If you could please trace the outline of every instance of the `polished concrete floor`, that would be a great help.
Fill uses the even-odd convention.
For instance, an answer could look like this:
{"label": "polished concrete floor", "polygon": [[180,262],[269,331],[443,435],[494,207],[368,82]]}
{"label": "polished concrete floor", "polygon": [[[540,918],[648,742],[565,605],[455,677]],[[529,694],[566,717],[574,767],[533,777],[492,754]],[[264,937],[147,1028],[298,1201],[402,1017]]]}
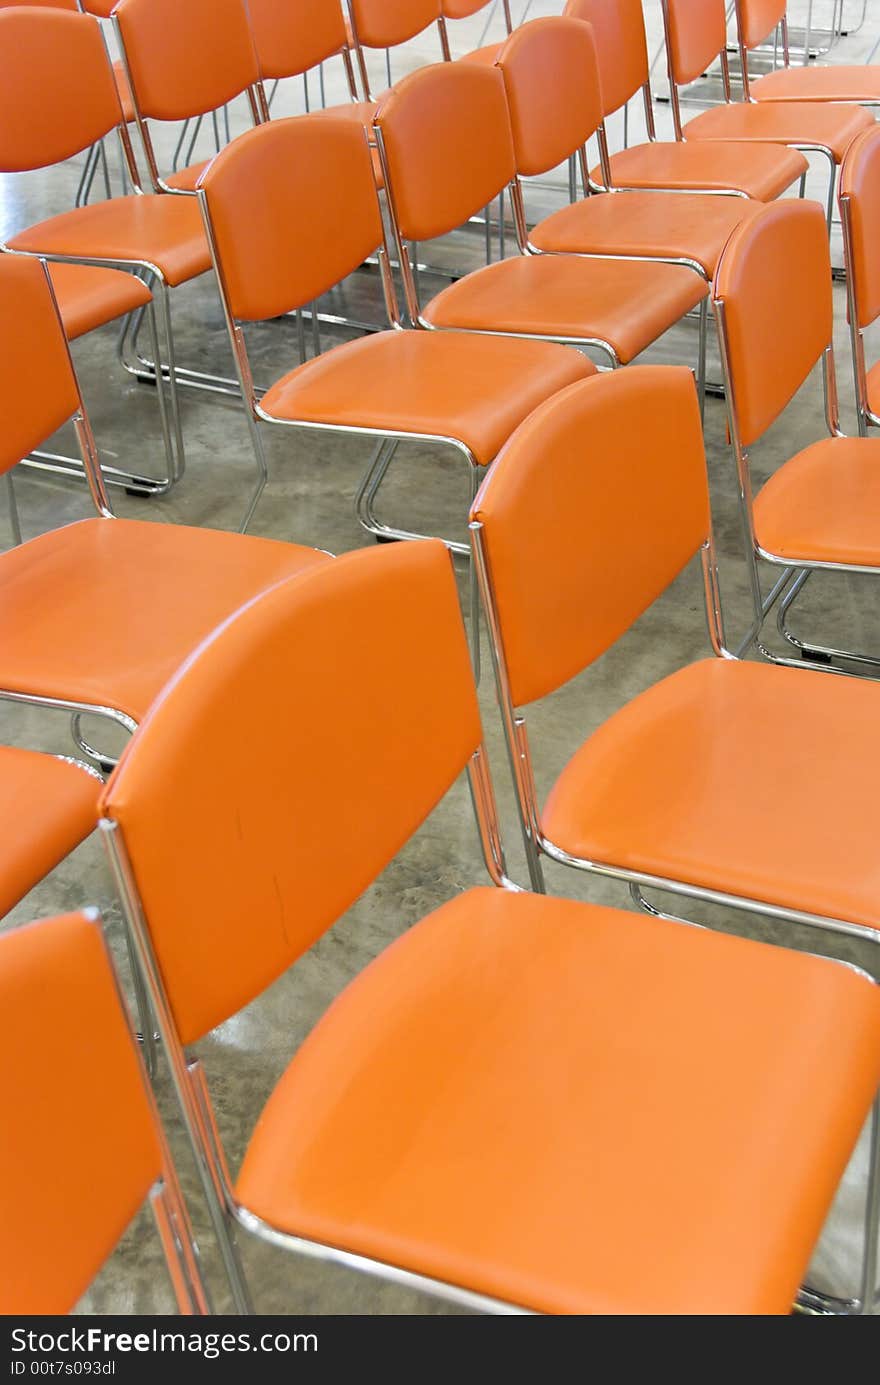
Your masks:
{"label": "polished concrete floor", "polygon": [[[461,782],[382,877],[288,975],[200,1046],[233,1166],[268,1093],[302,1038],[348,980],[410,923],[463,887],[483,878],[466,789]],[[583,736],[641,688],[707,650],[698,571],[690,569],[614,649],[531,716],[539,794],[545,790]],[[354,518],[353,498],[370,446],[355,439],[285,434],[265,432],[272,477],[252,525],[252,533],[344,552],[370,542]],[[240,404],[189,390],[182,393],[188,462],[185,478],[168,498],[149,501],[113,492],[118,514],[234,530],[254,477],[247,431]],[[303,1262],[250,1242],[243,1249],[260,1312],[431,1313],[451,1311],[429,1298],[308,1261]],[[74,352],[103,457],[135,468],[158,469],[160,453],[154,391],[127,378],[114,360],[115,331],[111,328],[77,345]],[[387,515],[450,536],[463,534],[467,495],[461,462],[437,449],[402,447],[380,504]],[[731,453],[726,445],[724,403],[707,401],[706,436],[728,625],[733,640],[748,627],[749,609]],[[138,1220],[80,1307],[108,1313],[169,1311],[172,1303],[148,1213]],[[100,906],[123,971],[119,913],[99,843],[91,838],[12,913],[4,926],[88,904]],[[877,645],[876,599],[865,580],[817,580],[802,602],[803,622],[817,633],[868,648]],[[208,276],[173,296],[181,359],[225,372],[232,366],[216,294]],[[856,1157],[816,1256],[814,1280],[839,1294],[853,1290],[857,1263],[862,1157]],[[48,173],[0,179],[0,235],[69,206],[82,167],[79,159]],[[85,489],[18,469],[15,488],[25,537],[90,513]],[[821,390],[814,378],[756,451],[756,473],[763,476],[822,431]],[[480,689],[486,732],[496,774],[512,874],[526,878],[489,676]],[[218,1307],[227,1304],[222,1277],[163,1067],[159,1096],[174,1136]],[[9,707],[0,714],[0,734],[5,742],[70,751],[66,720]],[[259,379],[267,382],[297,362],[297,340],[291,320],[268,323],[253,338]],[[626,891],[550,867],[549,889],[628,907]],[[423,253],[434,263],[466,267],[480,263],[483,236],[475,230]],[[842,286],[835,293],[840,384],[845,427],[855,427]],[[344,305],[354,316],[382,320],[376,281],[362,271],[345,290]],[[648,354],[647,359],[694,362],[696,327],[684,323]],[[832,54],[836,61],[862,61],[880,34],[880,21],[874,19]],[[424,37],[395,58],[394,75],[438,56]],[[456,52],[480,42],[485,21],[480,15],[452,32]],[[535,214],[559,204],[563,192],[533,187],[529,198]],[[255,755],[272,755],[273,728],[251,727]],[[279,92],[279,112],[302,109],[302,88]],[[755,764],[755,799],[775,791]],[[712,921],[721,927],[750,928],[748,921],[717,915]],[[656,5],[648,5],[654,52],[657,35]],[[83,629],[82,640],[101,642],[101,629]],[[338,79],[328,76],[329,99],[339,98]],[[244,113],[232,110],[233,130],[243,128]],[[382,61],[376,60],[374,85],[383,86]],[[818,170],[809,191],[823,196]],[[533,6],[530,13],[554,12],[547,3]],[[616,146],[621,136],[618,120],[610,132]],[[149,614],[150,590],[144,586],[144,615]],[[497,15],[488,37],[501,35]],[[630,138],[640,137],[636,112]],[[323,344],[343,337],[324,331]],[[173,148],[173,131],[160,147]],[[714,349],[711,376],[719,374]]]}

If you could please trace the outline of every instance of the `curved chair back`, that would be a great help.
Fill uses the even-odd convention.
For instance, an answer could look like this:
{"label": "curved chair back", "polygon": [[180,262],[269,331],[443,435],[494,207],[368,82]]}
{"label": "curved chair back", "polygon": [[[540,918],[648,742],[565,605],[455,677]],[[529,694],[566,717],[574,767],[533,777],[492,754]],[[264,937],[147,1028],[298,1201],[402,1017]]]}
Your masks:
{"label": "curved chair back", "polygon": [[516,168],[512,134],[503,80],[497,69],[462,63],[438,63],[421,69],[402,79],[380,104],[375,123],[386,179],[386,189],[393,204],[397,227],[405,240],[424,241],[453,231],[493,200],[515,176]]}
{"label": "curved chair back", "polygon": [[858,328],[868,327],[880,314],[880,217],[880,128],[874,126],[861,134],[850,146],[841,165],[839,191],[848,221],[848,254],[847,275]]}
{"label": "curved chair back", "polygon": [[591,24],[597,52],[605,115],[610,115],[628,102],[649,80],[649,59],[641,0],[618,0],[611,4],[605,0],[567,0],[564,11],[565,16],[586,21]]}
{"label": "curved chair back", "polygon": [[663,0],[667,57],[671,80],[677,85],[684,86],[694,81],[704,73],[721,53],[726,51],[727,35],[727,20],[724,0]]}
{"label": "curved chair back", "polygon": [[491,468],[474,502],[470,519],[480,527],[513,706],[523,706],[554,691],[606,651],[660,595],[710,536],[710,514],[699,406],[692,373],[681,367],[635,366],[577,382],[539,407],[514,434]]}
{"label": "curved chair back", "polygon": [[247,0],[254,43],[261,73],[264,79],[275,80],[300,75],[327,60],[343,54],[348,49],[348,37],[340,0],[257,0]]}
{"label": "curved chair back", "polygon": [[364,129],[354,122],[329,120],[318,113],[274,121],[245,132],[217,155],[202,174],[198,185],[223,293],[233,319],[255,321],[279,316],[314,300],[352,272],[383,243],[383,230],[370,152]]}
{"label": "curved chair back", "polygon": [[525,177],[545,173],[582,148],[602,124],[603,107],[596,51],[590,26],[575,19],[558,16],[535,19],[518,28],[506,41],[496,61],[504,79],[518,172]]}
{"label": "curved chair back", "polygon": [[369,48],[392,48],[404,43],[421,33],[441,17],[440,0],[350,0],[349,6],[354,34],[359,44]]}
{"label": "curved chair back", "polygon": [[0,10],[0,172],[20,172],[48,166],[86,150],[122,123],[123,119],[113,73],[98,20],[89,15],[53,8],[12,8]]}
{"label": "curved chair back", "polygon": [[737,23],[740,41],[750,51],[770,36],[786,15],[787,5],[786,0],[736,0]]}
{"label": "curved chair back", "polygon": [[[482,730],[450,556],[438,540],[352,553],[322,567],[320,582],[305,574],[258,597],[212,635],[169,684],[127,747],[104,793],[103,815],[120,827],[179,1038],[187,1046],[244,1006],[270,984],[348,908],[427,816],[479,747]],[[255,753],[254,734],[266,736],[265,752]]]}
{"label": "curved chair back", "polygon": [[[16,928],[0,939],[0,1103],[7,1115],[0,1153],[0,1310],[5,1314],[62,1314],[73,1308],[116,1245],[143,1202],[160,1183],[167,1169],[166,1153],[144,1073],[121,1001],[98,919],[78,914]],[[178,1271],[169,1260],[176,1283]]]}
{"label": "curved chair back", "polygon": [[833,314],[830,255],[824,211],[816,202],[786,199],[768,205],[735,229],[719,260],[713,286],[713,298],[731,391],[728,402],[741,446],[748,447],[760,437],[785,408],[832,342]]}

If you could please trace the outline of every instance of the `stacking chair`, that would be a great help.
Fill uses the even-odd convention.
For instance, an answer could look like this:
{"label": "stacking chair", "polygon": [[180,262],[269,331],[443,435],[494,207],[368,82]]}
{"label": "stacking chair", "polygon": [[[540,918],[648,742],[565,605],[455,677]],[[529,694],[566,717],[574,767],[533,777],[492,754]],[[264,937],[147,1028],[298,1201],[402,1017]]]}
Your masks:
{"label": "stacking chair", "polygon": [[[880,883],[876,863],[872,765],[880,762],[880,688],[872,681],[737,660],[727,648],[720,606],[700,420],[692,378],[680,367],[638,367],[579,383],[535,411],[504,449],[474,502],[472,531],[498,677],[498,688],[533,887],[543,889],[543,859],[627,883],[635,901],[659,918],[668,918],[643,893],[655,889],[678,900],[720,904],[761,916],[768,926],[803,923],[823,946],[842,950],[858,938],[873,975],[880,974]],[[582,672],[615,643],[699,551],[714,657],[688,665],[643,692],[605,721],[576,749],[540,805],[528,733],[527,709]],[[880,1110],[874,1109],[865,1245],[859,1312],[875,1304],[880,1183]],[[818,238],[828,251],[823,223],[817,208]]]}
{"label": "stacking chair", "polygon": [[[647,45],[641,0],[567,0],[564,13],[592,24],[598,56],[605,118],[622,108],[625,115],[629,101],[641,91],[649,142],[624,148],[611,156],[609,173],[616,188],[664,189],[738,194],[762,201],[773,200],[804,177],[808,169],[807,160],[797,151],[776,146],[727,142],[709,143],[656,140]],[[605,186],[604,170],[599,166],[592,171],[592,180],[597,189]]]}
{"label": "stacking chair", "polygon": [[130,141],[97,18],[50,9],[17,8],[0,11],[0,172],[19,172],[56,163],[86,149],[115,129],[118,133],[135,193],[67,211],[11,236],[6,248],[67,263],[81,263],[125,270],[146,281],[157,305],[165,339],[166,361],[162,368],[170,383],[169,398],[176,464],[172,480],[183,474],[184,458],[169,291],[210,269],[210,256],[194,198],[140,194]]}
{"label": "stacking chair", "polygon": [[[836,963],[661,920],[515,890],[507,877],[451,563],[439,542],[360,551],[259,598],[209,639],[163,694],[125,753],[102,799],[102,830],[150,982],[168,1057],[241,1312],[250,1306],[231,1231],[236,1225],[282,1248],[417,1287],[478,1310],[567,1313],[787,1313],[880,1077],[880,995],[866,977]],[[343,990],[293,1057],[261,1114],[234,1184],[228,1171],[197,1046],[204,1035],[252,1001],[341,916],[417,829],[466,766],[492,886],[468,889],[408,928]],[[254,757],[246,730],[256,717],[273,725],[272,755]]]}
{"label": "stacking chair", "polygon": [[135,1043],[96,912],[90,911],[27,925],[0,938],[0,1100],[6,1113],[0,1147],[0,1313],[17,1316],[67,1313],[74,1308],[146,1198],[150,1201],[180,1313],[202,1315],[210,1309],[179,1181]]}
{"label": "stacking chair", "polygon": [[[121,107],[126,124],[135,124],[136,117],[131,92],[125,72],[123,61],[119,59],[112,63]],[[100,19],[109,20],[119,0],[79,0],[79,8]],[[73,4],[68,4],[66,8],[77,8],[77,0],[73,0]]]}
{"label": "stacking chair", "polygon": [[32,257],[0,256],[0,408],[4,421],[0,469],[6,471],[48,435],[73,419],[98,516],[50,531],[0,555],[0,587],[6,594],[0,639],[0,699],[62,709],[74,715],[74,736],[86,757],[105,761],[82,740],[79,723],[85,712],[132,730],[168,678],[207,632],[264,587],[327,557],[312,549],[204,529],[112,518],[90,428],[43,263]]}
{"label": "stacking chair", "polygon": [[371,85],[364,50],[384,49],[386,53],[386,71],[388,86],[392,84],[392,76],[389,50],[404,44],[436,25],[442,59],[449,61],[450,55],[441,0],[346,0],[350,25],[350,39],[357,59],[364,99],[370,103],[375,99]]}
{"label": "stacking chair", "polygon": [[6,914],[39,882],[91,833],[97,822],[97,802],[101,779],[89,766],[67,758],[3,745],[0,749],[0,820],[3,824],[3,839],[0,845],[0,919]]}
{"label": "stacking chair", "polygon": [[[414,324],[431,329],[454,329],[573,343],[596,350],[612,367],[629,362],[695,307],[705,311],[706,286],[702,278],[683,266],[631,260],[531,253],[522,238],[523,216],[510,117],[501,72],[490,66],[457,63],[431,65],[407,76],[381,101],[375,127],[409,316]],[[522,253],[468,273],[422,305],[407,243],[440,237],[456,229],[508,188],[514,206]]]}
{"label": "stacking chair", "polygon": [[[880,105],[880,65],[875,63],[822,65],[813,63],[796,67],[790,66],[787,17],[787,0],[736,0],[736,11],[740,59],[746,98],[758,101],[856,102],[872,106]],[[763,42],[778,26],[781,31],[783,66],[756,80],[749,77],[749,52]]]}
{"label": "stacking chair", "polygon": [[[493,0],[441,0],[441,11],[445,22],[468,18],[487,8]],[[483,63],[491,66],[496,60],[501,44],[495,43],[486,45],[462,55],[459,61]],[[510,0],[502,0],[502,16],[507,35],[511,33],[513,29],[510,5]]]}
{"label": "stacking chair", "polygon": [[373,104],[359,101],[348,31],[340,0],[313,0],[303,5],[292,5],[286,0],[247,0],[247,8],[262,81],[275,84],[288,78],[303,75],[331,59],[338,58],[343,62],[350,100],[346,105],[325,108],[355,118],[355,107],[371,113]]}
{"label": "stacking chair", "polygon": [[[780,102],[731,101],[730,73],[727,55],[727,22],[725,0],[662,0],[662,6],[673,121],[678,139],[753,141],[760,143],[783,144],[801,151],[820,154],[828,162],[827,222],[831,227],[837,169],[854,137],[875,123],[870,113],[859,105]],[[698,77],[720,59],[724,102],[682,124],[679,89]]]}
{"label": "stacking chair", "polygon": [[[829,251],[818,204],[788,202],[765,208],[747,225],[736,230],[721,256],[714,283],[713,302],[721,349],[731,435],[736,458],[750,578],[755,608],[754,636],[762,653],[778,662],[792,662],[760,642],[762,621],[776,602],[778,629],[796,654],[795,662],[856,661],[878,669],[880,658],[799,639],[786,623],[787,613],[813,571],[822,570],[880,575],[880,440],[844,437],[840,425],[833,346],[833,308]],[[755,495],[749,452],[776,419],[821,360],[828,436],[809,445],[779,467]],[[769,596],[762,597],[759,562],[769,563],[777,578]]]}
{"label": "stacking chair", "polygon": [[[318,113],[276,121],[245,133],[216,157],[200,180],[200,194],[257,461],[257,482],[241,527],[247,528],[265,483],[267,471],[259,424],[360,434],[377,439],[377,447],[357,497],[357,515],[366,530],[381,537],[414,538],[421,536],[379,520],[373,503],[400,439],[436,442],[455,449],[467,461],[472,499],[484,471],[513,430],[541,400],[595,368],[578,353],[547,342],[504,340],[473,334],[386,330],[339,345],[281,376],[257,399],[243,329],[306,305],[351,274],[369,256],[377,253],[390,322],[399,329],[399,313],[369,150],[363,131],[351,121],[333,121]],[[451,542],[453,550],[468,554],[467,544]],[[472,627],[478,651],[478,620]]]}
{"label": "stacking chair", "polygon": [[848,295],[848,312],[859,418],[859,433],[867,437],[869,427],[880,427],[880,362],[866,368],[864,334],[880,314],[880,204],[877,197],[880,183],[880,131],[875,125],[852,145],[841,168],[839,201],[841,214]]}
{"label": "stacking chair", "polygon": [[192,193],[207,159],[162,176],[158,164],[149,122],[199,122],[242,95],[247,97],[253,122],[258,123],[264,113],[261,103],[260,73],[245,0],[188,0],[184,6],[176,0],[119,0],[113,11],[113,19],[154,192]]}
{"label": "stacking chair", "polygon": [[[543,175],[574,154],[579,158],[584,181],[588,185],[586,143],[595,133],[606,172],[608,157],[595,46],[590,26],[573,18],[558,16],[533,20],[518,28],[502,47],[496,60],[504,81],[510,114],[517,170],[521,177]],[[617,255],[685,264],[709,281],[723,247],[734,227],[765,204],[749,199],[669,192],[629,190],[590,195],[547,217],[530,230],[524,224],[520,233],[529,246],[543,252]]]}

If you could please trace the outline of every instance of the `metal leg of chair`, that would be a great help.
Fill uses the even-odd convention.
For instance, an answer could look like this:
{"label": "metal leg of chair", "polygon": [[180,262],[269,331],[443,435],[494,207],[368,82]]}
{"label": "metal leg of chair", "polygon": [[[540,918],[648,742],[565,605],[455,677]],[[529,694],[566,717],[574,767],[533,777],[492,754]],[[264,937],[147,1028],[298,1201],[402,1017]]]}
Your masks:
{"label": "metal leg of chair", "polygon": [[245,407],[257,473],[257,480],[249,501],[243,518],[239,526],[239,532],[243,534],[247,532],[268,479],[268,466],[258,421],[254,415],[249,404],[245,400]]}
{"label": "metal leg of chair", "polygon": [[705,423],[706,380],[707,368],[708,316],[709,310],[709,298],[708,293],[701,303],[699,311],[697,380],[698,396],[699,400],[701,424]]}
{"label": "metal leg of chair", "polygon": [[87,155],[80,182],[78,186],[74,206],[79,207],[87,204],[97,171],[99,159],[98,144],[92,145]]}
{"label": "metal leg of chair", "polygon": [[[475,684],[479,687],[481,674],[481,607],[478,576],[473,556],[471,552],[468,557],[468,577],[470,633],[473,672]],[[470,464],[470,479],[471,483],[469,513],[472,507],[481,483],[482,475],[476,465]]]}
{"label": "metal leg of chair", "polygon": [[10,528],[12,533],[14,546],[21,545],[22,537],[17,501],[15,494],[12,472],[7,470],[5,478],[7,493]]}
{"label": "metal leg of chair", "polygon": [[160,280],[153,279],[152,287],[154,302],[158,300],[159,311],[161,315],[167,356],[167,367],[163,366],[157,356],[155,373],[157,388],[159,388],[159,377],[166,369],[169,386],[171,423],[177,461],[175,479],[179,480],[185,473],[185,451],[181,418],[175,350],[169,291],[168,286]]}
{"label": "metal leg of chair", "polygon": [[127,923],[123,920],[132,981],[139,1026],[139,1030],[136,1036],[142,1045],[144,1060],[150,1077],[155,1078],[157,1070],[157,1059],[156,1034],[154,1028],[152,1011],[138,956]]}

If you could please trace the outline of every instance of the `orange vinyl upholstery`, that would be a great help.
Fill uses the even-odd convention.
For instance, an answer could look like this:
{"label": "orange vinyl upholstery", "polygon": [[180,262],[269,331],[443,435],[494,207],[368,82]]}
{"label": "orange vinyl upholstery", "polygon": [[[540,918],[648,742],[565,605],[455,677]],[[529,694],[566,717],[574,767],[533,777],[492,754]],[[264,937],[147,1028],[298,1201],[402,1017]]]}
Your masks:
{"label": "orange vinyl upholstery", "polygon": [[667,39],[668,57],[674,81],[678,85],[686,85],[698,78],[726,47],[727,35],[726,13],[724,0],[665,0],[668,18]]}
{"label": "orange vinyl upholstery", "polygon": [[[610,160],[614,186],[625,187],[674,189],[687,191],[736,189],[757,200],[770,202],[792,186],[809,168],[806,158],[798,151],[779,146],[750,143],[695,141],[690,142],[658,141],[629,147],[613,154]],[[601,169],[596,167],[591,172],[592,180],[600,186],[603,182]]]}
{"label": "orange vinyl upholstery", "polygon": [[67,338],[71,341],[123,315],[151,302],[151,293],[145,283],[132,274],[98,267],[56,262],[48,266],[54,292]]}
{"label": "orange vinyl upholstery", "polygon": [[62,1314],[72,1309],[117,1242],[162,1171],[162,1157],[141,1070],[112,975],[99,924],[80,914],[19,928],[0,938],[0,1099],[9,1117],[0,1147],[0,1254],[5,1268],[0,1285],[0,1310],[5,1314]]}
{"label": "orange vinyl upholstery", "polygon": [[709,531],[708,496],[699,412],[692,373],[680,367],[643,366],[598,376],[568,388],[535,411],[502,451],[473,504],[472,519],[483,524],[514,704],[522,706],[556,689],[603,653],[669,584],[705,541]]}
{"label": "orange vinyl upholstery", "polygon": [[[14,8],[0,10],[0,172],[19,172],[47,166],[66,159],[90,147],[122,122],[123,118],[113,72],[109,62],[98,20],[88,15],[57,9]],[[76,72],[76,100],[70,100],[70,71]],[[35,71],[41,74],[39,82],[34,79]]]}
{"label": "orange vinyl upholstery", "polygon": [[[198,182],[209,210],[226,292],[234,317],[245,321],[272,318],[315,299],[358,267],[382,242],[382,226],[370,152],[363,127],[357,121],[329,119],[319,114],[274,121],[246,132],[216,156]],[[257,150],[263,154],[260,176],[254,176]]]}
{"label": "orange vinyl upholstery", "polygon": [[297,1053],[262,1111],[235,1188],[240,1200],[276,1227],[412,1268],[542,1312],[570,1314],[787,1314],[880,1075],[880,998],[873,984],[831,963],[734,938],[558,898],[475,888],[411,927],[343,991]]}
{"label": "orange vinyl upholstery", "polygon": [[281,79],[301,74],[339,53],[347,46],[348,41],[341,0],[298,0],[295,5],[288,0],[246,0],[261,74],[267,80]]}
{"label": "orange vinyl upholstery", "polygon": [[736,0],[736,12],[738,32],[741,40],[747,49],[753,49],[771,35],[786,14],[787,0]]}
{"label": "orange vinyl upholstery", "polygon": [[79,398],[66,345],[47,285],[47,270],[39,260],[6,254],[0,258],[0,410],[4,420],[0,440],[0,471],[8,471],[78,412]]}
{"label": "orange vinyl upholstery", "polygon": [[830,64],[825,66],[811,65],[807,67],[799,66],[778,69],[751,82],[751,93],[754,100],[797,101],[863,102],[874,105],[880,104],[880,63],[865,63],[856,65]]}
{"label": "orange vinyl upholstery", "polygon": [[97,801],[101,786],[98,778],[76,764],[54,756],[3,745],[0,749],[0,820],[4,825],[0,854],[0,918],[10,910],[81,841],[92,831],[97,821]]}
{"label": "orange vinyl upholstery", "polygon": [[775,471],[763,485],[754,500],[755,535],[760,548],[790,561],[798,559],[880,568],[880,537],[876,521],[880,502],[880,440],[873,438],[826,437],[804,448]]}
{"label": "orange vinyl upholstery", "polygon": [[420,241],[431,239],[457,228],[486,206],[514,178],[516,165],[510,121],[502,76],[496,69],[462,63],[439,63],[404,77],[380,102],[376,120],[386,152],[399,228],[406,239]]}
{"label": "orange vinyl upholstery", "polygon": [[422,32],[439,18],[441,11],[439,0],[351,0],[350,8],[357,39],[361,45],[371,48],[391,48],[406,42]]}
{"label": "orange vinyl upholstery", "polygon": [[830,149],[837,163],[841,162],[854,139],[864,130],[874,128],[875,122],[869,110],[857,105],[813,102],[752,102],[734,101],[705,110],[685,123],[683,132],[685,140],[787,142],[804,145],[815,144]]}
{"label": "orange vinyl upholstery", "polygon": [[[319,584],[304,574],[296,586],[283,582],[250,606],[247,621],[204,643],[187,677],[172,682],[124,753],[103,798],[102,811],[122,826],[181,1040],[187,1045],[233,1014],[285,970],[348,907],[416,829],[462,769],[481,740],[479,715],[450,557],[440,541],[398,544],[381,553],[358,551],[328,564]],[[256,759],[244,728],[253,718],[286,726],[271,755]],[[330,684],[338,691],[332,756],[313,729],[326,722]],[[384,619],[378,631],[372,613],[380,600]],[[186,858],[185,873],[173,863]]]}
{"label": "orange vinyl upholstery", "polygon": [[830,257],[823,208],[811,201],[785,200],[769,205],[734,231],[720,259],[714,282],[714,299],[723,301],[730,357],[729,366],[734,385],[734,405],[742,445],[748,447],[760,437],[790,401],[832,340],[833,312]]}
{"label": "orange vinyl upholstery", "polygon": [[504,79],[518,172],[524,176],[533,176],[553,169],[586,143],[603,121],[602,99],[595,48],[590,27],[577,20],[559,16],[537,19],[518,28],[506,41],[496,61]]}
{"label": "orange vinyl upholstery", "polygon": [[841,197],[848,198],[851,232],[852,262],[847,268],[855,295],[859,328],[868,327],[880,314],[880,256],[877,251],[880,234],[880,130],[872,120],[871,128],[852,145],[841,168],[839,189]]}
{"label": "orange vinyl upholstery", "polygon": [[452,20],[467,18],[485,8],[491,0],[441,0],[441,12],[444,17]]}
{"label": "orange vinyl upholstery", "polygon": [[259,80],[260,73],[244,0],[161,0],[121,0],[114,13],[122,40],[138,105],[143,117],[171,121],[198,116],[225,105]]}
{"label": "orange vinyl upholstery", "polygon": [[605,115],[609,115],[621,107],[649,81],[649,62],[641,0],[617,0],[612,5],[605,0],[567,0],[564,15],[591,23],[598,59]]}

